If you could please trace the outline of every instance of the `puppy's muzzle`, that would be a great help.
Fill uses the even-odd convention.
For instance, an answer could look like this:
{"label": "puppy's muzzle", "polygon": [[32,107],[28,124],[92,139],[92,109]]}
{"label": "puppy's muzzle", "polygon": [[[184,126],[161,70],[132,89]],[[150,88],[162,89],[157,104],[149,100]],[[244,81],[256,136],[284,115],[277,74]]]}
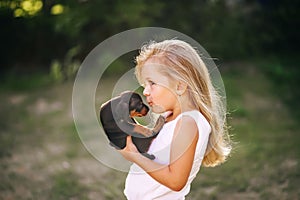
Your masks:
{"label": "puppy's muzzle", "polygon": [[149,108],[147,106],[143,106],[143,107],[140,112],[140,113],[142,116],[146,116],[149,111]]}

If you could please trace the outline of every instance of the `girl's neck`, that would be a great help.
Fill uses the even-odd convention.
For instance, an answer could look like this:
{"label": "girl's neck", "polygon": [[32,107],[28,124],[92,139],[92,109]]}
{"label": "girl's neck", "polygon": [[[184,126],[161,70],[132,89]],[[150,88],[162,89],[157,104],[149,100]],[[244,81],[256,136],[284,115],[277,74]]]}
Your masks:
{"label": "girl's neck", "polygon": [[[178,116],[182,113],[194,110],[198,110],[197,109],[195,106],[194,107],[190,101],[184,101],[183,97],[181,100],[179,100],[177,105],[173,108],[172,113],[168,118],[167,116],[166,122],[172,121],[173,120],[177,118],[177,116]],[[181,98],[180,96],[179,99]]]}

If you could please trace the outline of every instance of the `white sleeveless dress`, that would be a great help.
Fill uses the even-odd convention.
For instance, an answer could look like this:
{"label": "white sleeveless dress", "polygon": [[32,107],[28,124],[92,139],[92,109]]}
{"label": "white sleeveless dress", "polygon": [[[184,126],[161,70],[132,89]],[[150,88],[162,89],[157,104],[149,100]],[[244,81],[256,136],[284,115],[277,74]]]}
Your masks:
{"label": "white sleeveless dress", "polygon": [[191,183],[196,176],[200,168],[206,149],[211,128],[209,124],[203,115],[197,110],[182,113],[175,119],[165,124],[157,137],[153,141],[149,149],[148,153],[152,154],[156,157],[154,161],[163,164],[168,165],[170,160],[170,149],[174,131],[178,120],[183,116],[188,116],[192,117],[195,121],[198,128],[199,138],[197,143],[195,155],[192,168],[186,185],[182,190],[177,192],[172,190],[165,186],[159,183],[151,177],[142,169],[138,165],[134,164],[130,167],[129,173],[126,179],[124,194],[130,200],[174,200],[185,199],[185,197],[189,192]]}

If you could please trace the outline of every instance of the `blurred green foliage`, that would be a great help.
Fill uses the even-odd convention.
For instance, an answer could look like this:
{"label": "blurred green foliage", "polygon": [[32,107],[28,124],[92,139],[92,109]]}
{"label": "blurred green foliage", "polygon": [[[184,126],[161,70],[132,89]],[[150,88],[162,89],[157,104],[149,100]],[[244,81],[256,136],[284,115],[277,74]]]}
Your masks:
{"label": "blurred green foliage", "polygon": [[[143,26],[152,26],[170,28],[186,34],[198,41],[214,58],[218,58],[221,62],[231,60],[251,60],[261,58],[269,61],[261,65],[270,77],[278,83],[280,88],[292,88],[290,94],[292,99],[296,99],[300,96],[297,87],[300,83],[298,76],[300,70],[296,59],[299,53],[299,38],[300,12],[298,12],[300,1],[296,0],[285,1],[275,0],[241,0],[237,1],[217,0],[201,0],[197,1],[191,0],[182,1],[176,0],[170,2],[158,0],[154,0],[149,3],[145,0],[120,1],[116,0],[19,0],[1,0],[0,5],[0,23],[2,28],[0,34],[1,47],[0,52],[0,80],[9,74],[13,77],[19,77],[25,74],[29,74],[33,71],[50,73],[51,81],[60,82],[73,78],[77,71],[81,62],[94,47],[107,38],[122,31]],[[134,56],[129,55],[115,61],[106,73],[110,75],[123,72],[132,67]]]}
{"label": "blurred green foliage", "polygon": [[53,81],[56,82],[60,83],[66,80],[68,80],[74,78],[80,66],[80,62],[78,59],[74,59],[74,56],[79,52],[79,48],[78,47],[74,47],[69,50],[62,61],[61,62],[58,60],[53,60],[50,66],[50,76]]}
{"label": "blurred green foliage", "polygon": [[272,91],[276,95],[280,97],[282,101],[284,101],[291,111],[291,114],[294,115],[295,119],[300,122],[300,105],[299,101],[300,97],[300,91],[298,87],[300,84],[300,73],[299,64],[300,60],[299,57],[295,57],[291,58],[291,56],[284,56],[278,57],[273,57],[263,60],[258,61],[257,63],[264,71],[273,82],[274,86]]}
{"label": "blurred green foliage", "polygon": [[3,70],[15,70],[28,72],[29,68],[49,69],[53,60],[64,60],[70,50],[76,46],[80,48],[72,58],[81,60],[98,44],[109,36],[131,28],[146,26],[154,26],[170,28],[184,33],[194,38],[208,50],[212,56],[224,59],[237,59],[269,55],[288,54],[297,50],[299,45],[298,31],[300,15],[297,11],[300,4],[297,0],[284,1],[276,0],[245,0],[237,1],[215,0],[183,1],[175,0],[170,2],[154,0],[150,4],[144,0],[121,1],[115,0],[100,0],[96,1],[86,0],[2,0],[0,4],[0,21],[2,28],[0,35],[1,44],[0,61]]}

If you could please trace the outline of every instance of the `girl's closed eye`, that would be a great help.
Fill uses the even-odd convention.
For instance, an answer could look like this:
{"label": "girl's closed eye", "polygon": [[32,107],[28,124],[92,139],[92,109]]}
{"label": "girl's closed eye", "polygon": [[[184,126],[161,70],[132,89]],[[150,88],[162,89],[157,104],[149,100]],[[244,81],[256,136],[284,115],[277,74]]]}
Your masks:
{"label": "girl's closed eye", "polygon": [[149,85],[155,85],[156,83],[152,81],[149,81]]}
{"label": "girl's closed eye", "polygon": [[155,82],[151,80],[147,80],[145,84],[141,85],[145,88],[147,85],[150,86],[157,84]]}

